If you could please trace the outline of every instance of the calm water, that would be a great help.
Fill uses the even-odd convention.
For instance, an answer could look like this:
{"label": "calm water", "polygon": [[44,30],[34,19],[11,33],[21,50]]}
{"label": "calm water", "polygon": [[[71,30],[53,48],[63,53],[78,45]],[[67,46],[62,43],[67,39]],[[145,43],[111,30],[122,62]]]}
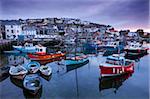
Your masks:
{"label": "calm water", "polygon": [[[90,62],[88,64],[76,69],[65,67],[67,66],[61,65],[57,65],[57,62],[50,63],[46,64],[51,67],[52,67],[53,71],[52,78],[48,81],[41,77],[43,86],[41,91],[36,96],[32,96],[23,91],[22,86],[22,82],[20,81],[13,81],[12,78],[6,76],[6,78],[0,82],[0,98],[3,99],[22,99],[30,97],[34,98],[47,99],[100,99],[149,99],[149,70],[149,66],[148,62],[149,62],[150,55],[145,56],[141,58],[138,62],[135,63],[135,71],[128,79],[126,74],[124,78],[124,76],[119,78],[107,79],[104,81],[100,81],[99,79],[100,77],[99,64],[105,60],[105,58],[100,55],[98,56],[90,56],[89,58]],[[20,63],[28,61],[29,60],[23,57],[25,56],[2,56],[1,54],[0,59],[0,64],[3,66]],[[63,60],[62,63],[63,65]],[[113,88],[110,87],[115,87]]]}

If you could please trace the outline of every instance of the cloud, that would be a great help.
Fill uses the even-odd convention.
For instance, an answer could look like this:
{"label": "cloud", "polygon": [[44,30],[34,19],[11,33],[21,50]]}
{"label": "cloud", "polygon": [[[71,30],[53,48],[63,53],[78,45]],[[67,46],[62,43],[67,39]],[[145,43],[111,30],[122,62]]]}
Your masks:
{"label": "cloud", "polygon": [[120,28],[132,26],[147,27],[148,23],[149,0],[1,0],[1,5],[2,3],[1,10],[2,14],[1,14],[3,19],[11,19],[22,18],[26,18],[55,17],[66,17],[79,18],[83,20],[86,20],[94,22],[106,24],[110,24],[116,27],[120,27]]}

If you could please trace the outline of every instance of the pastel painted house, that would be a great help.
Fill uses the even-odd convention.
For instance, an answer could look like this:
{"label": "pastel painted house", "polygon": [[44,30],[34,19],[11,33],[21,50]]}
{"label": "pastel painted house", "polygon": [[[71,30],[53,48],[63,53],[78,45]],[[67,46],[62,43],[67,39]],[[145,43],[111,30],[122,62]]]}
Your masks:
{"label": "pastel painted house", "polygon": [[18,39],[18,35],[21,35],[22,31],[22,26],[20,22],[18,21],[9,21],[5,22],[5,27],[6,39],[7,39],[11,40],[9,39],[13,40],[17,40]]}

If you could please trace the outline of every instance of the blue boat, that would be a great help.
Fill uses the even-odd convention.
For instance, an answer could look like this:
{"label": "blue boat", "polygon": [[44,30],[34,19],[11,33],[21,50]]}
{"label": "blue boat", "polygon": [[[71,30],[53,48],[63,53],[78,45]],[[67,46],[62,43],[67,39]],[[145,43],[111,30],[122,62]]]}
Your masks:
{"label": "blue boat", "polygon": [[86,57],[76,56],[76,58],[74,57],[71,58],[66,60],[65,61],[66,66],[71,66],[80,65],[84,65],[88,63],[89,61],[90,60]]}
{"label": "blue boat", "polygon": [[29,63],[25,66],[29,72],[30,73],[36,73],[40,68],[40,63],[35,61],[33,61]]}

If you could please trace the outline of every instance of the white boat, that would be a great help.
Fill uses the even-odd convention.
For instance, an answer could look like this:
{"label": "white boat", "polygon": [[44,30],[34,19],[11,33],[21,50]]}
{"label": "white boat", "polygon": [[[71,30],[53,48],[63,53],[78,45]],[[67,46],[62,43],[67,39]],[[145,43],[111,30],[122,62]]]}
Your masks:
{"label": "white boat", "polygon": [[16,66],[11,66],[9,72],[9,74],[15,78],[19,79],[23,79],[24,77],[28,72],[26,68],[20,65],[18,66],[14,67]]}
{"label": "white boat", "polygon": [[50,76],[52,73],[52,68],[48,66],[42,66],[40,67],[40,71],[43,75],[47,76]]}

